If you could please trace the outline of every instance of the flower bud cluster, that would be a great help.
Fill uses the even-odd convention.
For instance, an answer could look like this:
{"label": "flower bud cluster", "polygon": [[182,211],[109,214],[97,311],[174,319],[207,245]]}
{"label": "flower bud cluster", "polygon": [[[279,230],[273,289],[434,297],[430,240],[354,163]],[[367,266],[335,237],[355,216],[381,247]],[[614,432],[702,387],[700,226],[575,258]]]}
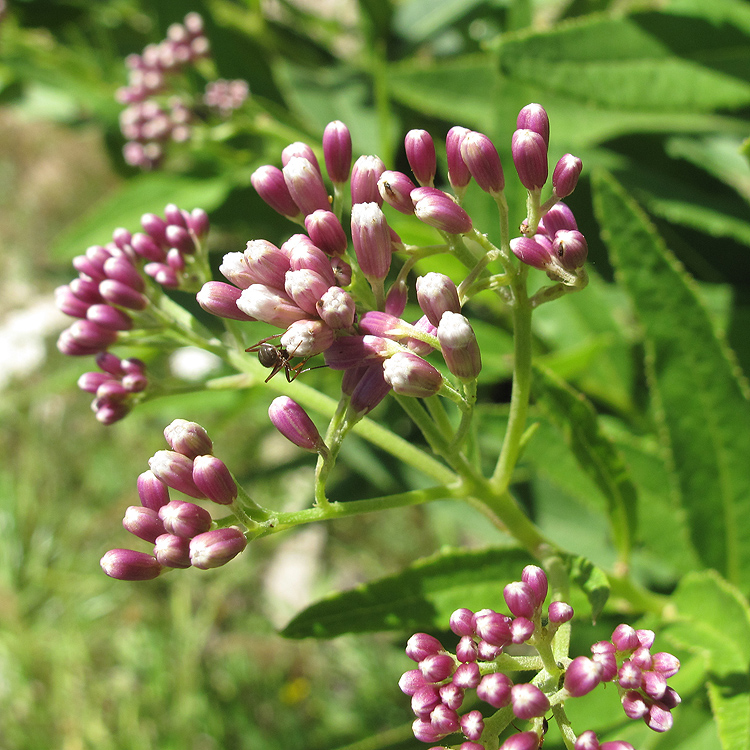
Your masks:
{"label": "flower bud cluster", "polygon": [[79,273],[77,278],[55,290],[56,302],[59,309],[78,320],[60,334],[57,345],[62,354],[77,356],[99,354],[117,342],[119,332],[133,327],[133,316],[145,310],[149,305],[144,274],[164,287],[178,287],[190,279],[189,267],[209,227],[208,215],[200,208],[189,213],[171,204],[165,208],[165,220],[154,214],[145,214],[140,221],[145,232],[133,234],[123,228],[114,229],[112,241],[103,246],[95,245],[88,248],[84,254],[73,258],[73,266]]}
{"label": "flower bud cluster", "polygon": [[190,137],[189,123],[191,112],[180,99],[170,100],[170,113],[165,112],[153,97],[166,91],[170,77],[192,65],[198,60],[209,55],[210,45],[204,33],[203,21],[200,15],[194,12],[188,14],[182,23],[172,24],[167,31],[167,37],[159,43],[146,46],[140,55],[134,54],[127,57],[125,62],[128,69],[128,84],[117,91],[116,98],[120,103],[129,105],[120,117],[121,130],[127,141],[123,150],[126,163],[146,169],[151,169],[157,165],[163,156],[163,142],[171,137],[175,141],[185,141]]}
{"label": "flower bud cluster", "polygon": [[122,360],[110,352],[100,352],[96,358],[96,363],[100,370],[88,372],[81,375],[77,383],[81,390],[95,394],[91,407],[95,414],[97,420],[103,424],[108,425],[123,418],[133,407],[135,400],[135,395],[144,391],[148,384],[145,365],[142,361],[134,358]]}
{"label": "flower bud cluster", "polygon": [[235,110],[240,108],[249,97],[249,86],[247,81],[243,79],[230,80],[218,79],[207,83],[203,99],[204,103],[208,106],[217,109],[222,117],[227,117]]}
{"label": "flower bud cluster", "polygon": [[213,528],[211,513],[196,503],[170,498],[170,488],[196,499],[207,499],[222,505],[232,504],[237,497],[238,488],[226,465],[212,454],[213,445],[205,430],[196,423],[178,419],[165,428],[164,435],[170,450],[158,451],[149,461],[150,469],[138,477],[138,492],[141,504],[127,509],[123,522],[123,527],[139,538],[154,545],[152,554],[126,549],[114,549],[107,552],[99,563],[108,576],[122,580],[146,580],[155,578],[167,568],[189,568],[209,569],[223,565],[243,551],[247,543],[244,533],[237,527]]}

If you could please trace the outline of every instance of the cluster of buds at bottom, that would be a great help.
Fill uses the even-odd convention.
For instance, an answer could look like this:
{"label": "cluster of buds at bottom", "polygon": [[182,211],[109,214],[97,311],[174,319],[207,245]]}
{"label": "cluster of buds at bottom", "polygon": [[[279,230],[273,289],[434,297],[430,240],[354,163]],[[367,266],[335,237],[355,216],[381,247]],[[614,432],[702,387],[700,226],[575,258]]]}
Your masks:
{"label": "cluster of buds at bottom", "polygon": [[149,460],[150,469],[139,476],[137,486],[141,505],[127,508],[123,523],[124,528],[139,538],[154,545],[152,554],[128,549],[114,549],[107,552],[99,563],[108,576],[122,580],[147,580],[155,578],[166,569],[195,567],[201,569],[210,569],[224,565],[244,550],[247,540],[242,530],[235,526],[216,528],[209,511],[197,503],[170,498],[170,489],[196,499],[207,499],[219,505],[231,505],[237,497],[238,488],[226,465],[212,454],[213,445],[205,430],[196,423],[177,419],[163,431],[170,449],[159,451]]}
{"label": "cluster of buds at bottom", "polygon": [[227,117],[235,110],[240,108],[249,97],[249,86],[247,81],[243,79],[228,80],[224,79],[218,79],[210,82],[206,86],[203,101],[207,106],[217,109],[221,116]]}
{"label": "cluster of buds at bottom", "polygon": [[[461,607],[450,616],[450,628],[459,639],[454,653],[449,652],[436,637],[418,632],[407,642],[406,653],[419,666],[403,674],[398,686],[410,697],[415,717],[412,729],[417,740],[433,744],[450,735],[464,735],[460,750],[478,750],[497,746],[498,737],[514,719],[532,722],[532,729],[511,735],[501,746],[501,750],[536,750],[544,735],[543,718],[552,706],[563,704],[565,700],[585,695],[601,683],[616,682],[626,716],[645,719],[648,726],[656,731],[668,730],[672,724],[663,715],[680,702],[677,693],[666,685],[666,678],[678,672],[680,662],[669,653],[650,654],[654,633],[636,630],[626,625],[617,626],[610,640],[592,645],[592,656],[561,660],[565,668],[549,662],[553,637],[561,625],[573,618],[573,608],[557,600],[544,609],[548,586],[544,571],[534,565],[523,569],[522,580],[506,585],[503,594],[510,616],[486,609],[475,612]],[[576,750],[633,750],[626,742],[606,743],[600,746],[594,732],[582,732]],[[471,690],[486,707],[459,713],[467,692]],[[515,682],[511,675],[536,669],[538,675],[528,682]],[[523,645],[524,655],[533,647],[540,657],[514,656],[514,648]],[[647,712],[631,710],[635,704],[647,707]]]}
{"label": "cluster of buds at bottom", "polygon": [[83,391],[96,394],[91,406],[97,420],[103,424],[108,425],[123,418],[132,408],[137,395],[145,390],[148,383],[145,364],[136,358],[121,359],[109,352],[102,352],[96,356],[96,363],[100,370],[87,372],[81,375],[78,381],[78,386]]}

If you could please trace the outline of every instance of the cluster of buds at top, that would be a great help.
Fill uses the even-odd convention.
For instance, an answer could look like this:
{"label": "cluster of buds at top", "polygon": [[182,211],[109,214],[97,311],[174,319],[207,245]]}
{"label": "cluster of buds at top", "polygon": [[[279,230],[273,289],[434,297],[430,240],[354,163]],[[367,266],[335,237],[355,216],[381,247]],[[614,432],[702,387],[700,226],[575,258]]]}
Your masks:
{"label": "cluster of buds at top", "polygon": [[207,83],[203,99],[204,103],[209,107],[217,109],[221,116],[228,117],[234,110],[239,109],[248,98],[249,94],[249,83],[243,79],[230,80],[218,79]]}
{"label": "cluster of buds at top", "polygon": [[[56,346],[64,354],[74,356],[93,355],[105,352],[118,341],[118,333],[133,328],[133,319],[149,307],[146,275],[162,286],[174,288],[191,281],[191,263],[209,229],[208,215],[200,208],[189,213],[169,204],[165,210],[165,220],[154,214],[145,214],[141,221],[144,232],[133,234],[123,228],[115,229],[111,243],[89,247],[84,254],[73,259],[73,266],[79,272],[77,278],[55,290],[56,302],[60,310],[78,319],[61,333]],[[127,395],[142,391],[145,387],[145,375],[142,363],[125,365],[105,357],[98,364],[105,373],[86,373],[79,382],[81,389],[97,394],[93,407],[100,421],[107,424],[120,418],[129,410]]]}
{"label": "cluster of buds at top", "polygon": [[120,122],[123,135],[128,139],[123,151],[126,163],[146,169],[155,167],[163,156],[163,142],[170,137],[177,142],[189,139],[190,110],[178,99],[170,100],[170,111],[164,111],[152,97],[167,90],[169,78],[209,54],[209,42],[203,32],[203,20],[198,13],[188,13],[182,24],[174,23],[168,29],[166,38],[157,44],[148,45],[140,55],[134,54],[127,57],[125,62],[128,69],[128,84],[117,91],[116,97],[119,102],[128,106],[122,113]]}
{"label": "cluster of buds at top", "polygon": [[[601,682],[617,681],[627,715],[636,718],[631,708],[639,699],[641,705],[648,705],[655,720],[646,722],[658,732],[669,728],[663,718],[664,706],[680,703],[677,694],[666,686],[666,677],[676,673],[680,663],[671,654],[646,654],[654,638],[650,631],[636,631],[625,625],[617,626],[611,641],[594,644],[591,659],[580,657],[568,662],[562,689],[558,689],[558,676],[550,680],[540,663],[539,676],[530,682],[515,683],[509,674],[530,669],[528,664],[514,663],[513,647],[522,644],[547,651],[558,628],[574,616],[569,604],[556,600],[543,609],[549,586],[544,571],[536,566],[526,566],[521,580],[507,585],[503,593],[511,617],[488,609],[475,612],[461,607],[450,616],[450,628],[459,639],[455,653],[451,653],[433,636],[418,632],[407,642],[406,653],[419,666],[404,673],[399,684],[402,691],[411,697],[411,705],[416,717],[413,727],[415,738],[433,744],[454,733],[461,733],[465,739],[459,750],[482,750],[497,743],[497,736],[513,718],[532,721],[532,730],[511,735],[501,746],[501,750],[537,750],[544,734],[542,718],[551,707],[569,698],[584,695]],[[504,710],[505,720],[500,727],[496,720],[485,733],[486,717],[482,710],[476,709],[460,714],[467,690],[474,690],[480,701],[497,711]],[[576,744],[576,750],[632,750],[631,745],[621,742],[599,744],[594,732],[583,732]]]}
{"label": "cluster of buds at top", "polygon": [[108,576],[122,580],[147,580],[155,578],[167,568],[214,568],[225,564],[243,551],[247,543],[244,533],[236,526],[214,528],[210,512],[193,502],[170,498],[170,488],[194,499],[207,499],[221,505],[231,505],[237,497],[238,488],[226,465],[212,454],[212,442],[204,429],[196,423],[178,419],[165,428],[164,434],[170,450],[158,451],[149,461],[150,469],[139,476],[137,486],[141,505],[127,508],[123,523],[124,528],[139,538],[154,545],[152,554],[126,549],[114,549],[107,552],[99,563]]}

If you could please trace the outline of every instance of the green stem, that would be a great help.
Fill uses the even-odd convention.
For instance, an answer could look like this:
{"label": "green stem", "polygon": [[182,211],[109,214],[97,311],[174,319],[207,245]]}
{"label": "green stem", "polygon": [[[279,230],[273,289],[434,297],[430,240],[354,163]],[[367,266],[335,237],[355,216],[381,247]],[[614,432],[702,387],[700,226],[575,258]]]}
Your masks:
{"label": "green stem", "polygon": [[315,475],[315,501],[318,506],[325,507],[330,504],[325,493],[325,487],[328,476],[333,468],[344,437],[347,431],[344,421],[349,399],[343,396],[339,401],[326,433],[325,442],[328,447],[328,451],[319,453]]}

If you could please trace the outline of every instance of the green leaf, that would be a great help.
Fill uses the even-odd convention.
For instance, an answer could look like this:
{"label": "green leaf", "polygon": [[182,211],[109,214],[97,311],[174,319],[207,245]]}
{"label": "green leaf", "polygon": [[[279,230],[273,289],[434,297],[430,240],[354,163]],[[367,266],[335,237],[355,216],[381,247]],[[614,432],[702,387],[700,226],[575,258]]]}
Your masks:
{"label": "green leaf", "polygon": [[447,629],[450,615],[456,608],[465,607],[476,610],[488,607],[497,609],[502,603],[502,590],[504,585],[519,578],[523,566],[531,562],[527,553],[514,548],[494,548],[476,551],[449,550],[418,561],[399,573],[370,582],[348,591],[336,593],[312,605],[297,615],[282,632],[285,637],[294,638],[312,637],[330,638],[347,633],[399,630],[413,631]]}
{"label": "green leaf", "polygon": [[134,232],[140,229],[140,217],[145,213],[160,213],[166,204],[173,203],[188,210],[199,207],[209,212],[221,204],[231,189],[232,183],[227,177],[206,179],[191,178],[165,173],[153,173],[134,177],[116,192],[97,205],[57,241],[51,252],[52,257],[62,260],[70,259],[84,252],[87,247],[94,244],[104,244],[111,241],[112,231],[118,227],[124,227]]}
{"label": "green leaf", "polygon": [[608,578],[604,572],[583,556],[571,556],[566,559],[569,570],[571,581],[581,588],[591,605],[591,616],[594,623],[602,611],[609,597],[610,589]]}
{"label": "green leaf", "polygon": [[589,475],[607,500],[607,509],[613,539],[622,561],[628,560],[636,526],[637,490],[630,477],[622,456],[615,445],[601,430],[596,411],[584,395],[578,392],[547,370],[536,367],[534,385],[535,395],[540,405],[563,436],[576,458],[580,467]]}
{"label": "green leaf", "polygon": [[399,4],[394,19],[394,30],[410,42],[422,43],[441,31],[453,26],[466,16],[474,12],[477,7],[483,5],[485,0],[410,0]]}
{"label": "green leaf", "polygon": [[708,314],[694,289],[694,284],[664,244],[641,209],[611,176],[599,172],[594,178],[595,208],[618,278],[630,296],[645,336],[650,383],[661,438],[671,460],[672,482],[681,506],[686,510],[692,541],[704,564],[723,572],[732,582],[750,581],[750,475],[747,471],[747,459],[750,454],[750,404],[744,394],[731,353],[717,337]]}
{"label": "green leaf", "polygon": [[722,747],[726,750],[747,750],[750,746],[750,680],[747,675],[736,675],[731,679],[720,682],[711,679],[708,684],[708,693],[711,706],[716,722]]}

